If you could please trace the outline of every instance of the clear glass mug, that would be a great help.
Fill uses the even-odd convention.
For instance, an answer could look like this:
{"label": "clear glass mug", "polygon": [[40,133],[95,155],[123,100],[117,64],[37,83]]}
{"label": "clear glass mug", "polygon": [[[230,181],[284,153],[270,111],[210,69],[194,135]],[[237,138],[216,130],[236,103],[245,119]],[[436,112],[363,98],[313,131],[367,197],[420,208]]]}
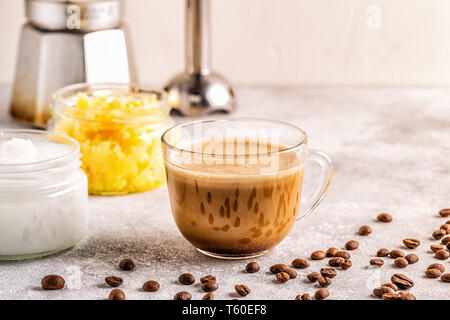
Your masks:
{"label": "clear glass mug", "polygon": [[[248,118],[227,120],[212,120],[192,122],[179,125],[167,130],[162,137],[163,150],[172,212],[177,226],[184,237],[201,252],[209,256],[228,259],[241,259],[255,257],[266,254],[285,238],[292,228],[296,220],[305,216],[314,210],[322,200],[330,185],[332,177],[332,163],[328,156],[322,152],[308,149],[308,135],[301,129],[286,122]],[[321,168],[320,178],[315,190],[308,199],[302,199],[302,191],[304,170],[307,162],[313,162]]]}

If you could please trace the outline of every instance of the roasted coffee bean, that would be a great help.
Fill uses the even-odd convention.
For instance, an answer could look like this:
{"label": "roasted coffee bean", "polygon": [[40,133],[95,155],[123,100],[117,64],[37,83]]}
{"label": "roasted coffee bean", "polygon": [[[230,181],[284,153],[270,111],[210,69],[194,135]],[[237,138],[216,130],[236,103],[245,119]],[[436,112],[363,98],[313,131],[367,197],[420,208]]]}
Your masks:
{"label": "roasted coffee bean", "polygon": [[118,289],[114,289],[110,292],[108,300],[126,300],[126,296],[124,292],[122,290]]}
{"label": "roasted coffee bean", "polygon": [[416,300],[416,297],[414,295],[407,291],[404,291],[399,293],[399,299],[402,300]]}
{"label": "roasted coffee bean", "polygon": [[443,273],[445,272],[445,268],[442,264],[438,263],[434,263],[434,264],[429,265],[427,269],[437,269]]}
{"label": "roasted coffee bean", "polygon": [[292,265],[293,267],[298,268],[306,268],[310,266],[309,262],[308,261],[304,259],[299,258],[294,260],[293,259]]}
{"label": "roasted coffee bean", "polygon": [[376,296],[381,298],[383,294],[388,293],[394,293],[397,291],[387,286],[382,286],[379,288],[377,288],[373,290],[373,294]]}
{"label": "roasted coffee bean", "polygon": [[201,286],[202,290],[206,292],[212,292],[217,290],[218,288],[218,284],[214,281],[207,281],[209,282],[204,282]]}
{"label": "roasted coffee bean", "polygon": [[326,253],[324,251],[320,250],[316,251],[311,254],[311,259],[314,260],[321,260],[325,258],[326,257]]}
{"label": "roasted coffee bean", "polygon": [[431,245],[430,247],[431,251],[436,252],[440,250],[443,250],[444,248],[444,246],[442,245]]}
{"label": "roasted coffee bean", "polygon": [[215,284],[216,280],[216,277],[215,277],[211,275],[209,275],[202,277],[200,280],[200,281],[202,284],[208,282],[214,282]]}
{"label": "roasted coffee bean", "polygon": [[214,300],[214,294],[211,292],[209,292],[203,296],[202,300]]}
{"label": "roasted coffee bean", "polygon": [[394,291],[398,291],[398,286],[392,283],[386,283],[381,286],[384,287],[382,286],[388,287],[394,290]]}
{"label": "roasted coffee bean", "polygon": [[130,271],[134,269],[135,267],[134,261],[131,259],[122,259],[119,264],[119,268],[125,271]]}
{"label": "roasted coffee bean", "polygon": [[446,224],[448,223],[441,225],[440,229],[445,230],[447,234],[448,234],[448,233],[450,229],[450,224]]}
{"label": "roasted coffee bean", "polygon": [[399,298],[399,294],[395,293],[385,293],[381,296],[382,300],[398,300]]}
{"label": "roasted coffee bean", "polygon": [[446,217],[450,216],[450,209],[443,209],[439,211],[439,213],[442,217]]}
{"label": "roasted coffee bean", "polygon": [[173,300],[192,300],[192,294],[186,291],[180,291],[182,292],[178,292],[174,297]]}
{"label": "roasted coffee bean", "polygon": [[288,267],[287,265],[283,264],[277,264],[273,265],[270,269],[271,272],[275,274],[281,272],[283,269]]}
{"label": "roasted coffee bean", "polygon": [[450,242],[448,244],[447,242],[446,248],[448,248],[446,249],[450,251]]}
{"label": "roasted coffee bean", "polygon": [[385,248],[381,248],[383,249],[379,249],[377,252],[377,256],[380,257],[385,257],[389,255],[390,254],[390,250],[389,250]]}
{"label": "roasted coffee bean", "polygon": [[390,255],[390,257],[395,259],[396,258],[400,257],[404,257],[405,255],[403,251],[399,250],[392,250],[389,255]]}
{"label": "roasted coffee bean", "polygon": [[443,245],[448,245],[446,244],[450,243],[450,237],[446,237],[442,239],[441,242]]}
{"label": "roasted coffee bean", "polygon": [[309,294],[308,293],[304,293],[306,294],[298,295],[296,296],[295,300],[309,300],[311,299]]}
{"label": "roasted coffee bean", "polygon": [[245,285],[236,285],[235,287],[235,291],[241,296],[247,296],[251,292],[250,288]]}
{"label": "roasted coffee bean", "polygon": [[344,258],[340,257],[334,257],[330,259],[328,263],[329,263],[330,266],[335,267],[340,267],[341,265],[345,260]]}
{"label": "roasted coffee bean", "polygon": [[321,276],[320,273],[316,272],[313,272],[307,275],[308,280],[312,282],[316,282],[319,277]]}
{"label": "roasted coffee bean", "polygon": [[105,277],[105,282],[111,286],[112,287],[117,287],[123,284],[123,279],[119,277],[115,276]]}
{"label": "roasted coffee bean", "polygon": [[326,257],[335,257],[335,255],[339,250],[337,248],[331,247],[333,248],[329,248],[326,252]]}
{"label": "roasted coffee bean", "polygon": [[335,257],[340,257],[346,259],[350,259],[351,256],[350,253],[349,253],[345,251],[338,251],[337,253],[336,251]]}
{"label": "roasted coffee bean", "polygon": [[392,220],[392,216],[386,213],[381,213],[383,214],[378,215],[377,219],[382,222],[391,222]]}
{"label": "roasted coffee bean", "polygon": [[437,259],[444,260],[448,259],[450,255],[446,250],[438,250],[437,252],[436,250],[435,256]]}
{"label": "roasted coffee bean", "polygon": [[445,282],[450,282],[450,273],[445,273],[447,274],[443,274],[441,277],[441,280]]}
{"label": "roasted coffee bean", "polygon": [[320,272],[323,277],[332,278],[334,278],[337,274],[336,270],[333,268],[322,268]]}
{"label": "roasted coffee bean", "polygon": [[405,256],[405,258],[408,262],[409,264],[413,264],[419,261],[419,257],[415,254],[409,254]]}
{"label": "roasted coffee bean", "polygon": [[408,262],[405,258],[401,257],[399,257],[394,260],[394,262],[395,266],[399,268],[403,268],[407,267],[409,263]]}
{"label": "roasted coffee bean", "polygon": [[322,289],[324,288],[317,290],[314,295],[317,300],[323,300],[327,298],[330,294],[330,292],[326,289]]}
{"label": "roasted coffee bean", "polygon": [[297,271],[295,269],[288,267],[284,268],[283,268],[282,272],[283,272],[287,273],[290,277],[290,279],[293,279],[297,277]]}
{"label": "roasted coffee bean", "polygon": [[359,230],[359,234],[363,236],[364,236],[368,235],[372,233],[372,230],[370,226],[365,226],[367,225],[360,227]]}
{"label": "roasted coffee bean", "polygon": [[446,230],[438,229],[440,230],[435,230],[432,235],[434,238],[438,240],[442,238],[447,234]]}
{"label": "roasted coffee bean", "polygon": [[437,278],[441,276],[441,271],[437,269],[427,269],[425,273],[426,277],[431,278]]}
{"label": "roasted coffee bean", "polygon": [[246,271],[249,273],[255,273],[259,271],[260,269],[260,265],[256,262],[252,262],[248,263],[246,267]]}
{"label": "roasted coffee bean", "polygon": [[142,287],[144,291],[151,292],[156,292],[160,289],[160,285],[157,281],[151,280],[146,282],[145,282]]}
{"label": "roasted coffee bean", "polygon": [[381,267],[384,263],[384,261],[380,259],[373,259],[371,260],[370,261],[370,265]]}
{"label": "roasted coffee bean", "polygon": [[322,276],[320,276],[317,280],[320,286],[324,287],[328,287],[332,282],[332,280],[330,278]]}
{"label": "roasted coffee bean", "polygon": [[416,239],[408,238],[409,239],[404,239],[403,242],[405,246],[411,249],[415,249],[416,248],[420,245],[420,241]]}
{"label": "roasted coffee bean", "polygon": [[394,274],[391,278],[391,282],[397,285],[399,288],[404,289],[408,289],[414,286],[414,284],[413,280],[412,280],[406,276],[401,274]]}
{"label": "roasted coffee bean", "polygon": [[282,283],[284,283],[288,281],[289,279],[290,281],[290,277],[288,273],[282,271],[282,272],[277,273],[276,276],[277,280]]}
{"label": "roasted coffee bean", "polygon": [[345,248],[348,250],[354,250],[358,248],[359,247],[359,243],[357,241],[353,240],[350,240],[352,241],[348,241],[345,245]]}
{"label": "roasted coffee bean", "polygon": [[188,273],[183,273],[185,274],[181,274],[178,279],[180,283],[181,283],[185,285],[190,285],[194,283],[195,281],[195,279],[193,275]]}
{"label": "roasted coffee bean", "polygon": [[345,270],[349,269],[352,265],[352,263],[350,259],[345,259],[341,264],[340,262],[340,267],[344,270]]}
{"label": "roasted coffee bean", "polygon": [[63,289],[65,285],[65,281],[61,276],[57,275],[46,275],[41,281],[41,283],[42,289],[47,290],[58,290]]}

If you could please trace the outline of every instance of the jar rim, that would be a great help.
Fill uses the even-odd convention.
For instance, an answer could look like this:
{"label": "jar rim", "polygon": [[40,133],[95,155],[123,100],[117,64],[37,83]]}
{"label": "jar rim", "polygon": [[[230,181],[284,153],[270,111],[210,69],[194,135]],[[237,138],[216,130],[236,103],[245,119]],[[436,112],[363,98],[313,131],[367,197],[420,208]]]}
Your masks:
{"label": "jar rim", "polygon": [[[121,116],[111,117],[108,121],[121,124],[155,122],[168,117],[171,109],[168,103],[168,99],[167,92],[163,90],[147,90],[135,83],[100,83],[90,84],[85,82],[70,85],[57,90],[51,97],[50,111],[53,118],[66,118],[75,119],[82,122],[93,123],[97,123],[100,121],[87,117],[69,115],[64,112],[65,109],[72,106],[67,105],[68,99],[76,97],[80,93],[86,93],[98,97],[105,97],[109,95],[104,92],[113,93],[119,91],[114,94],[121,95],[128,95],[131,97],[139,95],[156,95],[158,100],[154,103],[136,107],[131,110],[122,110]],[[153,113],[148,115],[134,114],[133,113],[149,110],[156,110],[163,111],[163,116]],[[108,111],[99,108],[92,108],[84,111],[87,114],[100,114]]]}

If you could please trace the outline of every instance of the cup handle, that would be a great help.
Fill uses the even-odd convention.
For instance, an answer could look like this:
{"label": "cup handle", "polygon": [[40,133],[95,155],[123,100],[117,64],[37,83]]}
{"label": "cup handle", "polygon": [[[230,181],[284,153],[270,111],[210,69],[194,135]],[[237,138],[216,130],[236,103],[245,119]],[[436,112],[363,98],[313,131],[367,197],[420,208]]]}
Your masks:
{"label": "cup handle", "polygon": [[315,190],[305,203],[302,201],[300,211],[297,220],[303,218],[312,212],[322,201],[330,186],[332,180],[333,172],[333,165],[331,160],[326,154],[321,151],[317,150],[310,150],[307,158],[307,162],[314,162],[319,165],[322,169],[321,177],[317,186]]}

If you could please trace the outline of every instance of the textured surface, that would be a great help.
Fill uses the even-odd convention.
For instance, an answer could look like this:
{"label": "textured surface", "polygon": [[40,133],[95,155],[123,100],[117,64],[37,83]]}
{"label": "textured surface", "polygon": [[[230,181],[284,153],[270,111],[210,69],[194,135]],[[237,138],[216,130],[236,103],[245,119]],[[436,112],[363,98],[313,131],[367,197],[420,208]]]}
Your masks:
{"label": "textured surface", "polygon": [[[263,266],[259,273],[249,275],[243,271],[247,261],[222,261],[203,256],[187,243],[178,232],[171,216],[166,187],[153,191],[129,196],[108,198],[90,197],[92,219],[89,236],[72,250],[40,260],[6,263],[0,263],[0,297],[12,299],[105,299],[111,290],[104,282],[105,276],[118,275],[125,279],[123,289],[130,299],[171,299],[177,291],[190,290],[196,300],[203,296],[199,285],[185,286],[177,283],[178,274],[190,271],[197,279],[210,273],[218,278],[219,289],[215,294],[217,298],[225,299],[236,298],[234,284],[247,284],[253,291],[246,299],[294,299],[297,294],[314,292],[318,286],[305,281],[305,275],[327,265],[327,260],[312,262],[310,268],[300,271],[297,279],[280,285],[267,270],[274,263],[289,263],[295,258],[308,257],[312,251],[333,246],[342,248],[346,241],[353,239],[360,241],[360,248],[352,253],[353,267],[346,271],[340,271],[330,287],[331,299],[370,299],[373,288],[388,281],[394,273],[400,272],[414,279],[415,285],[411,291],[420,299],[449,299],[450,284],[434,279],[426,279],[423,274],[428,265],[437,261],[429,251],[432,231],[447,220],[438,216],[438,209],[450,206],[450,92],[442,89],[268,89],[244,88],[238,90],[240,108],[235,114],[287,120],[302,127],[309,133],[311,146],[326,151],[335,163],[335,176],[330,191],[325,200],[313,214],[299,221],[285,241],[269,254],[256,260]],[[385,264],[380,268],[369,267],[369,263],[378,249],[383,247],[418,253],[420,262],[400,270],[394,267],[391,258],[384,258]],[[50,273],[60,274],[67,280],[67,289],[57,292],[45,292],[40,289],[40,279]],[[6,117],[8,89],[0,90],[0,127],[18,126]],[[119,271],[117,266],[120,258],[131,257],[138,263],[133,272]],[[149,279],[159,280],[162,289],[157,293],[145,293],[140,286]],[[422,243],[418,250],[405,249],[401,240],[407,237],[419,238]],[[375,219],[379,212],[390,212],[395,220],[389,224],[377,223]],[[357,235],[358,228],[366,223],[372,227],[373,233],[366,237]],[[449,260],[442,262],[450,271]]]}

